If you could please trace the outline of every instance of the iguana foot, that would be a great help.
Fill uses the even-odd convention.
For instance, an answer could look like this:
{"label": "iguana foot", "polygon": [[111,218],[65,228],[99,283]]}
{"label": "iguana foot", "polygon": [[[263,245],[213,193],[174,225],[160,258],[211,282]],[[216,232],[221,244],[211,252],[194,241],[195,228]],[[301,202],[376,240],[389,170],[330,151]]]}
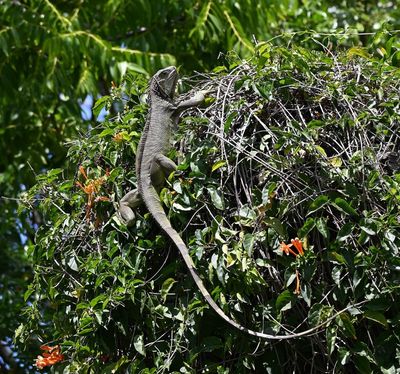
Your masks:
{"label": "iguana foot", "polygon": [[142,199],[137,189],[129,192],[121,199],[119,204],[118,215],[127,226],[130,226],[134,224],[136,216],[133,210],[142,203]]}

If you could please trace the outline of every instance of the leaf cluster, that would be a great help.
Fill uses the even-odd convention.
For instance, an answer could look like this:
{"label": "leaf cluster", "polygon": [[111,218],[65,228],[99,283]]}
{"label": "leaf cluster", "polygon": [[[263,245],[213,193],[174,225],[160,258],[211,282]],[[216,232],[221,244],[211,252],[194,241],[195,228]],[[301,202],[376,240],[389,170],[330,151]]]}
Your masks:
{"label": "leaf cluster", "polygon": [[[0,0],[0,146],[2,156],[0,160],[0,214],[3,223],[0,229],[0,250],[3,260],[0,287],[7,296],[0,301],[0,336],[8,337],[18,323],[15,316],[23,303],[19,290],[32,276],[26,254],[33,242],[36,228],[42,224],[38,212],[17,217],[17,197],[35,183],[35,173],[65,166],[66,142],[95,125],[95,120],[84,108],[99,96],[109,95],[112,80],[118,85],[126,72],[140,72],[150,74],[162,66],[177,64],[186,72],[196,69],[208,70],[217,64],[220,53],[233,49],[240,57],[250,57],[256,41],[269,39],[278,45],[284,45],[289,40],[301,40],[314,48],[316,44],[310,35],[325,43],[331,43],[333,49],[365,43],[371,38],[370,32],[380,31],[379,41],[371,48],[385,55],[387,51],[381,47],[392,36],[386,30],[399,29],[399,9],[388,0],[355,2],[341,1],[280,1],[258,2],[246,0],[201,1],[195,0],[176,1],[116,0],[95,2],[85,1],[43,0],[20,1]],[[398,64],[399,56],[388,52],[393,57],[394,63]]]}
{"label": "leaf cluster", "polygon": [[[138,209],[136,224],[130,228],[125,227],[114,213],[119,199],[136,184],[133,160],[146,116],[145,81],[137,76],[128,76],[123,86],[112,89],[112,94],[99,100],[95,110],[99,113],[102,107],[114,105],[120,112],[94,128],[86,136],[74,140],[69,150],[69,168],[50,171],[39,178],[38,184],[27,194],[26,202],[40,208],[44,221],[31,254],[35,260],[35,279],[25,296],[32,305],[25,310],[25,322],[17,332],[17,338],[26,342],[34,331],[43,341],[60,343],[68,360],[63,365],[71,371],[90,372],[127,370],[131,373],[208,371],[226,373],[253,370],[316,372],[329,370],[369,372],[379,370],[394,372],[398,369],[399,326],[398,291],[398,269],[400,184],[399,167],[399,71],[390,64],[390,56],[380,59],[361,57],[353,49],[345,54],[311,52],[301,47],[283,48],[261,43],[251,61],[243,62],[232,57],[211,74],[184,80],[182,85],[213,90],[204,107],[189,110],[182,120],[170,157],[179,161],[179,175],[171,175],[160,195],[169,219],[182,236],[210,293],[229,316],[253,330],[276,333],[305,330],[321,323],[338,311],[348,308],[318,334],[304,339],[277,343],[259,342],[227,327],[206,305],[174,248],[144,209]],[[303,244],[304,256],[285,256],[279,245],[298,236]],[[104,181],[98,189],[88,214],[88,196],[75,182],[88,183],[100,179]],[[295,293],[296,273],[299,278],[299,292]],[[79,165],[86,171],[87,179],[82,176]]]}

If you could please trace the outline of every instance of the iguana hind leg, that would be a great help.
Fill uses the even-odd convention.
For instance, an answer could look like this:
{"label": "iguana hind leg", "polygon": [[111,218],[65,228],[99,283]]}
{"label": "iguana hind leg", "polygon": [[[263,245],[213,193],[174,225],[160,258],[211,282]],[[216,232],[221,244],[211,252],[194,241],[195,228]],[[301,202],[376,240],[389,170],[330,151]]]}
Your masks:
{"label": "iguana hind leg", "polygon": [[130,191],[120,200],[119,207],[118,211],[120,216],[127,226],[131,226],[135,220],[135,215],[132,209],[134,209],[143,203],[143,201],[137,189]]}
{"label": "iguana hind leg", "polygon": [[[161,154],[154,156],[153,165],[151,169],[151,174],[152,184],[158,192],[160,191],[163,186],[165,182],[165,178],[172,172],[176,170],[177,166],[172,160],[165,156]],[[127,193],[120,201],[119,207],[118,211],[120,216],[124,222],[127,226],[131,226],[135,220],[135,216],[134,209],[143,203],[143,201],[137,189],[135,189]]]}

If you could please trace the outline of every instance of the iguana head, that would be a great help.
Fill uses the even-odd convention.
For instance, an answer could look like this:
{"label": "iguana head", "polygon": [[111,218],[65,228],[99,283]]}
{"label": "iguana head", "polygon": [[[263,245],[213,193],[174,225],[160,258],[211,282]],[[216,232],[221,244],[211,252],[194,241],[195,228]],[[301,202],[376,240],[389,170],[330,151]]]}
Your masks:
{"label": "iguana head", "polygon": [[159,96],[164,99],[172,99],[174,95],[176,87],[177,82],[179,77],[176,68],[173,66],[172,66],[159,70],[152,78],[150,84],[150,88],[151,92],[155,93]]}

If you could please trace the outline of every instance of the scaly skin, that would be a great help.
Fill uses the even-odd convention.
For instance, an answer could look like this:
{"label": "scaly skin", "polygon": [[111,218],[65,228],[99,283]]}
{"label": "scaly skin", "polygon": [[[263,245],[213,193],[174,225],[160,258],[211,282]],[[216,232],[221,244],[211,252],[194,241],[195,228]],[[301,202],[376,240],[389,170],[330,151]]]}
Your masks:
{"label": "scaly skin", "polygon": [[182,111],[190,107],[200,105],[204,100],[204,93],[198,92],[193,98],[175,103],[174,96],[178,75],[175,67],[168,67],[157,72],[151,80],[149,89],[150,107],[150,113],[146,123],[145,128],[139,143],[136,158],[136,166],[138,189],[127,193],[121,200],[119,211],[120,215],[127,225],[132,224],[135,218],[133,210],[143,202],[153,217],[179,250],[198,288],[208,303],[218,315],[222,317],[226,322],[243,332],[259,338],[280,340],[308,336],[317,333],[320,328],[328,323],[349,307],[339,312],[323,323],[310,329],[297,333],[290,333],[286,335],[272,335],[254,331],[244,327],[227,316],[212,298],[195,269],[195,265],[189,254],[188,249],[178,233],[172,226],[162,207],[158,193],[168,175],[176,169],[176,164],[165,156],[170,147],[170,138]]}

